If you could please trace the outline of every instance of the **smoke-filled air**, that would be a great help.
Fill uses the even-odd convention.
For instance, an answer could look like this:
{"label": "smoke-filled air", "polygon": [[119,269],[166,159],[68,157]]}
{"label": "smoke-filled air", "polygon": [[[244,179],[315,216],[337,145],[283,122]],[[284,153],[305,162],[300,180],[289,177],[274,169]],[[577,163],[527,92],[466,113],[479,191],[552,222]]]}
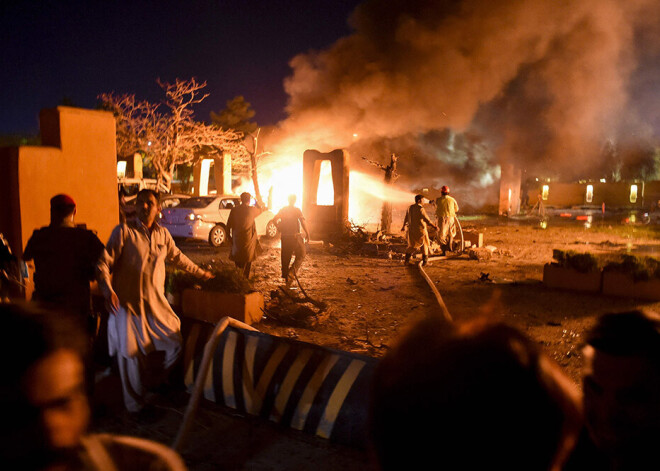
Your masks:
{"label": "smoke-filled air", "polygon": [[379,175],[362,157],[387,163],[392,152],[399,156],[399,188],[406,190],[450,184],[464,195],[470,194],[475,204],[482,203],[498,180],[501,163],[515,163],[529,174],[565,178],[602,178],[651,177],[659,171],[657,143],[660,132],[660,103],[657,79],[660,68],[660,2],[654,0],[469,0],[463,1],[369,0],[358,6],[349,20],[354,32],[325,50],[306,52],[291,59],[292,74],[284,82],[289,97],[288,118],[278,125],[271,158],[301,156],[304,149],[349,149],[353,169]]}

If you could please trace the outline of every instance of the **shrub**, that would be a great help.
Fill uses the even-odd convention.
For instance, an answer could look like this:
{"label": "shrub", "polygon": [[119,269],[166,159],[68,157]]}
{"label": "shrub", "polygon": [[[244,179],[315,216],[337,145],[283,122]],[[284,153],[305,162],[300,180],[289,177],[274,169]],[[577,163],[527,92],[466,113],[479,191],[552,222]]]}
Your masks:
{"label": "shrub", "polygon": [[553,258],[557,261],[557,265],[566,268],[570,268],[582,273],[586,273],[600,270],[599,263],[597,257],[590,253],[582,253],[574,251],[566,251],[555,249],[553,251]]}
{"label": "shrub", "polygon": [[242,272],[232,266],[226,265],[222,265],[211,269],[215,276],[209,280],[202,280],[191,274],[180,270],[173,270],[168,272],[166,280],[165,291],[169,293],[177,293],[189,288],[197,289],[201,288],[202,290],[228,293],[247,294],[254,291],[248,280],[243,276]]}
{"label": "shrub", "polygon": [[632,255],[622,255],[621,261],[608,263],[603,269],[607,271],[614,271],[631,275],[635,281],[647,281],[653,278],[660,278],[660,261],[651,257],[644,257]]}

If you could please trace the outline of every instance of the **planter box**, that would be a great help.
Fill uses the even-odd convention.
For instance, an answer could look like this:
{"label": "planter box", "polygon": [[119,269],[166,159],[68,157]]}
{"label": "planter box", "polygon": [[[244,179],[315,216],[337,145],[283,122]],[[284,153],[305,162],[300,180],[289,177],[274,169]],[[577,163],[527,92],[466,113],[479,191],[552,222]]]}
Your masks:
{"label": "planter box", "polygon": [[226,316],[232,317],[249,325],[259,322],[263,316],[264,300],[262,293],[255,292],[244,295],[231,293],[224,293],[191,289],[185,289],[182,294],[182,314],[187,317],[211,323],[215,323]]}
{"label": "planter box", "polygon": [[583,292],[591,292],[596,293],[601,290],[602,275],[601,271],[597,271],[584,273],[572,269],[566,268],[551,264],[544,264],[543,281],[546,286],[553,288],[557,288]]}
{"label": "planter box", "polygon": [[660,279],[651,279],[647,281],[635,281],[631,275],[614,271],[605,271],[603,274],[603,285],[602,290],[603,294],[608,295],[626,297],[656,301],[660,300]]}

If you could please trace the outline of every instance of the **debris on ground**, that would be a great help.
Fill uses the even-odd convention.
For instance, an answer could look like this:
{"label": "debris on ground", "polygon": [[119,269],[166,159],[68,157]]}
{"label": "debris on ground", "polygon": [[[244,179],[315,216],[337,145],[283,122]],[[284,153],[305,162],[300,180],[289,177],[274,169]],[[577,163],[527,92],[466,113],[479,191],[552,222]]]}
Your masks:
{"label": "debris on ground", "polygon": [[270,294],[270,300],[265,308],[265,317],[279,323],[296,327],[313,328],[326,321],[330,317],[330,313],[327,303],[310,298],[301,288],[302,295],[298,295],[295,290],[288,289],[281,287],[277,290],[272,290]]}
{"label": "debris on ground", "polygon": [[483,261],[492,260],[492,251],[485,247],[481,247],[483,248],[478,248],[470,249],[468,252],[469,259],[474,260]]}
{"label": "debris on ground", "polygon": [[479,281],[482,282],[488,282],[492,283],[493,281],[494,280],[490,279],[490,274],[488,273],[481,272],[479,277]]}

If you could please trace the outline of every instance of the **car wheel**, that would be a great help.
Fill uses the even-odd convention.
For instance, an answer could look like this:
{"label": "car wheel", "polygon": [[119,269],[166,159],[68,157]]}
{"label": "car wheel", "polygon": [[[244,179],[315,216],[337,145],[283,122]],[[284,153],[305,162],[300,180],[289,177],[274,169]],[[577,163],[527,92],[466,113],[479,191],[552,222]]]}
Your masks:
{"label": "car wheel", "polygon": [[272,220],[267,223],[266,228],[266,233],[265,235],[269,238],[273,238],[277,235],[278,229],[276,224],[275,224]]}
{"label": "car wheel", "polygon": [[217,225],[212,228],[209,234],[209,242],[211,246],[216,247],[220,247],[226,242],[227,238],[226,230],[222,225]]}

